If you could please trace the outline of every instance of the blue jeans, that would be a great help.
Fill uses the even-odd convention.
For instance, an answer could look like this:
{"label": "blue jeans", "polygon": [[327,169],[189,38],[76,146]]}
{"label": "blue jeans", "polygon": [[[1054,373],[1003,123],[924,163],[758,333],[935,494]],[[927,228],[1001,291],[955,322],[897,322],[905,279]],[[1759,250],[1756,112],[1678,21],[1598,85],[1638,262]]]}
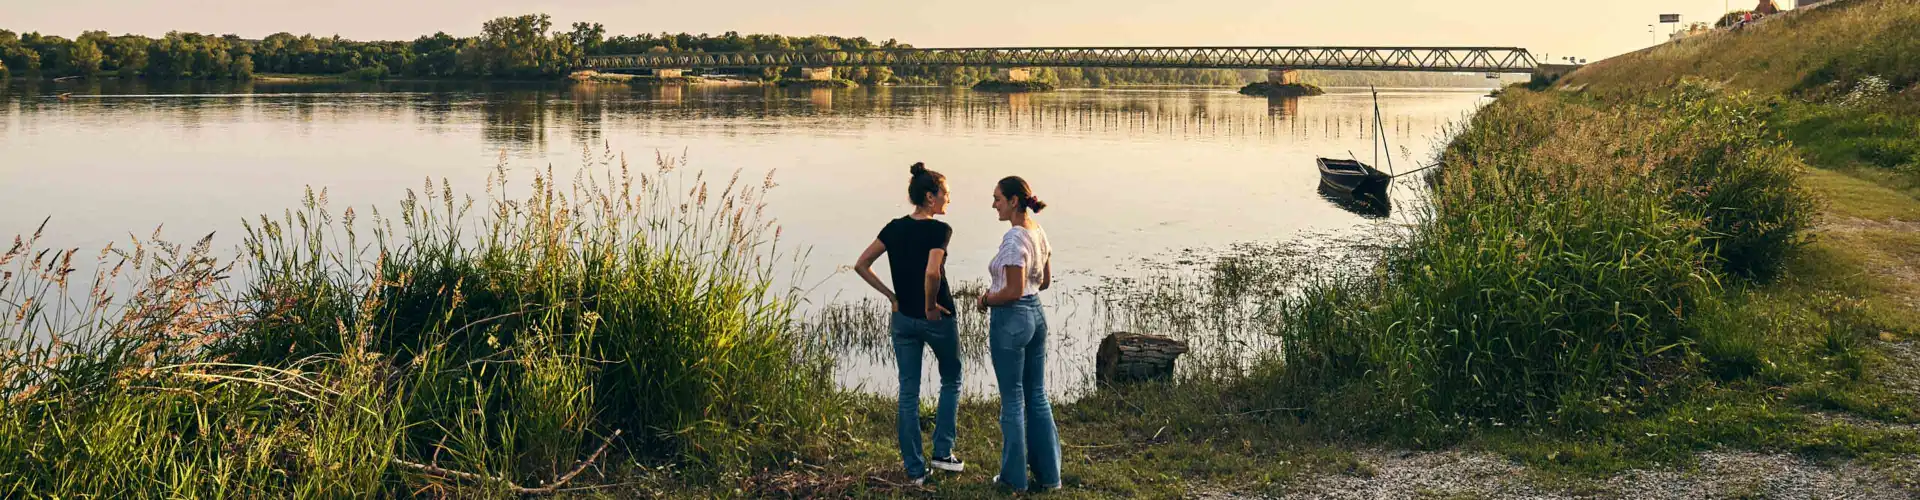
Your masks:
{"label": "blue jeans", "polygon": [[910,478],[924,477],[929,472],[922,454],[922,443],[919,419],[919,402],[923,352],[930,347],[937,361],[941,384],[933,438],[933,457],[947,457],[951,455],[956,436],[956,418],[962,369],[960,360],[957,322],[950,316],[937,321],[914,318],[895,312],[891,319],[891,336],[899,372],[899,386],[897,432],[903,464]]}
{"label": "blue jeans", "polygon": [[1057,430],[1044,383],[1047,325],[1040,301],[1031,294],[1013,303],[991,309],[989,338],[990,350],[1001,397],[1000,422],[1003,438],[1000,480],[1016,490],[1028,489],[1029,472],[1042,489],[1060,486],[1061,453]]}

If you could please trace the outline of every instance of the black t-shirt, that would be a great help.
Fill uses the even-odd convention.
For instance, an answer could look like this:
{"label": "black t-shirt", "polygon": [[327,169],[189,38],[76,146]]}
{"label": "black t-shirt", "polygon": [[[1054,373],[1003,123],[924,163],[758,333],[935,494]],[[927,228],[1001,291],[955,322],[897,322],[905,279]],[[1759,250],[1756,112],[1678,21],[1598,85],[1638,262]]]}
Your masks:
{"label": "black t-shirt", "polygon": [[[925,275],[931,250],[947,248],[953,230],[945,223],[934,219],[920,220],[905,216],[889,222],[877,236],[887,250],[892,283],[902,314],[912,318],[925,319]],[[936,300],[949,311],[956,309],[946,278],[944,261],[941,267],[941,279]]]}

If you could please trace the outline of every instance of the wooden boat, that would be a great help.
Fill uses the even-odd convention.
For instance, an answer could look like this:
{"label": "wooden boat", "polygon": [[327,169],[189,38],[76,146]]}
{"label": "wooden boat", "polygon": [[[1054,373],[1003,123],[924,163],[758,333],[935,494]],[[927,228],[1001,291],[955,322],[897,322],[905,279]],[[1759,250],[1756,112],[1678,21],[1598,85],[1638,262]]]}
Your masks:
{"label": "wooden boat", "polygon": [[1392,205],[1390,198],[1385,190],[1337,191],[1322,182],[1317,191],[1322,197],[1331,204],[1348,212],[1370,219],[1380,219],[1391,215]]}
{"label": "wooden boat", "polygon": [[1321,157],[1317,159],[1322,185],[1333,191],[1342,193],[1365,192],[1384,190],[1394,177],[1356,160],[1340,160]]}

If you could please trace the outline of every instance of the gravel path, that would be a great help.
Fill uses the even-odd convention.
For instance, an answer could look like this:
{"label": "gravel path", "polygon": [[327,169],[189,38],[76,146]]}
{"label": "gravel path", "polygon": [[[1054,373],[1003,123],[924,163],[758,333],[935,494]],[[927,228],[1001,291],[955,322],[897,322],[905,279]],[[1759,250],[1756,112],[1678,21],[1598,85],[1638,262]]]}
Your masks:
{"label": "gravel path", "polygon": [[1713,452],[1700,455],[1697,466],[1686,469],[1632,470],[1603,480],[1543,482],[1527,472],[1525,467],[1495,455],[1455,451],[1425,452],[1369,450],[1360,452],[1358,458],[1367,465],[1356,475],[1336,474],[1311,477],[1278,497],[1251,496],[1219,491],[1196,491],[1192,497],[1205,500],[1284,499],[1434,499],[1467,498],[1583,499],[1591,498],[1672,499],[1748,498],[1789,499],[1895,499],[1920,498],[1910,481],[1920,464],[1908,459],[1879,470],[1851,464],[1825,465],[1790,456],[1739,452]]}

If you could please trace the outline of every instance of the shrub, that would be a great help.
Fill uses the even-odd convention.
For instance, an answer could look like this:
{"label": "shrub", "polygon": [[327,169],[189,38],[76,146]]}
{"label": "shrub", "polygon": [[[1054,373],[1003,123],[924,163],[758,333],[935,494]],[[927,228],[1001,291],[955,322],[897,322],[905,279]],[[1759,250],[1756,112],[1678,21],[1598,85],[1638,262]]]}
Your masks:
{"label": "shrub", "polygon": [[386,79],[388,75],[387,67],[380,65],[375,65],[353,70],[346,73],[345,76],[351,79],[363,81],[377,81]]}
{"label": "shrub", "polygon": [[1723,95],[1698,80],[1685,80],[1677,93],[1651,104],[1656,112],[1675,120],[1664,148],[1671,152],[1656,171],[1672,187],[1670,207],[1700,218],[1705,242],[1719,270],[1733,275],[1762,280],[1774,278],[1785,263],[1789,252],[1803,242],[1798,235],[1812,226],[1816,205],[1799,181],[1804,172],[1792,148],[1765,122],[1771,111],[1752,95],[1742,92]]}

